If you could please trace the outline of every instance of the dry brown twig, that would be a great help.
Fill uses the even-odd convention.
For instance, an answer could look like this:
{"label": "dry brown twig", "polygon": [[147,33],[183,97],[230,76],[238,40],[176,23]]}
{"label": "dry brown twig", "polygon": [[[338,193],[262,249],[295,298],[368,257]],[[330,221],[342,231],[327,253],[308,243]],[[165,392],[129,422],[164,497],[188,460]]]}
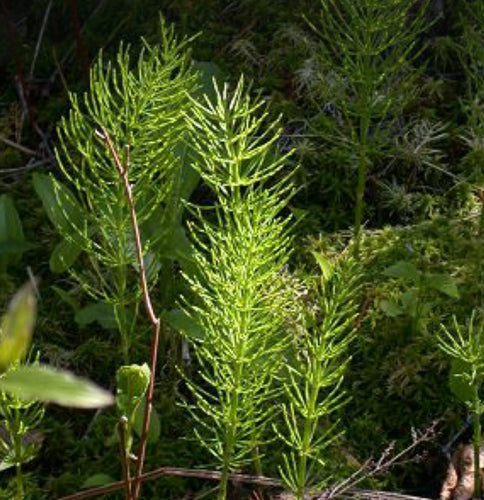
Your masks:
{"label": "dry brown twig", "polygon": [[389,470],[391,467],[419,459],[419,457],[411,459],[403,460],[403,458],[407,456],[421,444],[430,440],[435,436],[437,426],[440,421],[435,419],[428,427],[421,431],[412,429],[412,443],[400,451],[394,454],[394,442],[390,443],[377,460],[370,458],[354,473],[347,478],[338,482],[327,489],[320,495],[316,496],[311,500],[330,500],[342,495],[347,492],[355,489],[355,486],[364,480],[378,475]]}
{"label": "dry brown twig", "polygon": [[[162,467],[143,474],[138,481],[143,482],[157,479],[161,477],[180,477],[193,478],[217,481],[221,479],[221,472],[216,471],[188,469],[173,467]],[[115,492],[126,488],[126,481],[117,481],[104,486],[90,489],[60,498],[59,500],[78,500],[87,498],[91,498]],[[282,487],[282,482],[276,479],[262,476],[254,476],[242,474],[231,474],[229,477],[231,482],[257,484],[261,486],[276,487]]]}

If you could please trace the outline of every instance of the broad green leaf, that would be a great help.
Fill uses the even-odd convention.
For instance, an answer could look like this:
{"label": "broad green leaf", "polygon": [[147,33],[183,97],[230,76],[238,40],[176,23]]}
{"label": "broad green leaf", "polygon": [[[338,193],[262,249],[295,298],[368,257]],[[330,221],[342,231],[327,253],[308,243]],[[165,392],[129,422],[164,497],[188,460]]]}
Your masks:
{"label": "broad green leaf", "polygon": [[50,270],[55,273],[62,273],[71,267],[74,263],[82,250],[80,246],[73,241],[63,239],[54,249],[50,257],[49,264]]}
{"label": "broad green leaf", "polygon": [[451,276],[446,274],[440,274],[427,273],[425,276],[425,281],[426,285],[452,298],[458,299],[460,296],[455,282]]}
{"label": "broad green leaf", "polygon": [[107,406],[114,403],[114,398],[110,393],[86,379],[78,377],[69,372],[44,365],[27,365],[18,367],[0,376],[0,390],[14,394],[22,399],[42,401],[48,403],[55,403],[62,406],[88,409]]}
{"label": "broad green leaf", "polygon": [[160,260],[177,261],[185,272],[189,274],[194,270],[193,257],[192,259],[193,248],[186,234],[184,227],[180,224],[163,230],[159,241],[156,246],[156,253]]}
{"label": "broad green leaf", "polygon": [[81,489],[103,486],[107,484],[111,483],[115,481],[110,475],[102,473],[97,473],[87,478],[81,485]]}
{"label": "broad green leaf", "polygon": [[379,306],[382,311],[386,316],[391,317],[396,317],[402,314],[403,313],[403,309],[395,302],[391,300],[385,300],[385,299],[380,301]]}
{"label": "broad green leaf", "polygon": [[416,289],[410,289],[403,293],[401,298],[403,306],[407,313],[412,317],[416,317],[417,313],[418,303],[418,295]]}
{"label": "broad green leaf", "polygon": [[174,309],[169,311],[165,311],[162,315],[162,319],[172,328],[182,333],[192,340],[202,340],[205,336],[202,327],[191,317],[184,311],[180,309]]}
{"label": "broad green leaf", "polygon": [[28,282],[15,295],[11,301],[7,310],[1,321],[0,328],[0,370],[4,370],[13,363],[22,359],[29,349],[36,316],[36,297],[33,283]]}
{"label": "broad green leaf", "polygon": [[321,271],[322,276],[324,283],[330,280],[333,274],[333,268],[329,260],[324,257],[321,253],[313,251],[311,252],[317,263]]}
{"label": "broad green leaf", "polygon": [[85,229],[85,215],[82,207],[71,191],[51,175],[33,173],[33,180],[34,189],[41,200],[44,208],[49,218],[52,223],[63,237],[71,239],[79,245],[82,243],[82,238],[79,233]]}
{"label": "broad green leaf", "polygon": [[449,387],[452,393],[462,402],[467,403],[472,401],[473,397],[473,388],[470,382],[470,376],[471,368],[467,362],[458,359],[454,359],[451,364],[451,367],[449,375]]}
{"label": "broad green leaf", "polygon": [[[152,444],[157,442],[159,438],[161,430],[160,419],[158,413],[154,407],[152,410],[150,422],[150,426],[148,430],[148,443]],[[138,437],[141,437],[144,418],[145,404],[145,397],[142,401],[138,406],[135,413],[135,418],[133,424],[133,429]]]}
{"label": "broad green leaf", "polygon": [[114,308],[113,304],[102,302],[92,303],[78,310],[75,315],[74,319],[77,324],[82,327],[90,324],[96,322],[106,329],[116,329],[117,325]]}
{"label": "broad green leaf", "polygon": [[383,271],[383,274],[389,277],[396,278],[400,278],[405,280],[414,282],[418,281],[421,274],[413,263],[408,262],[404,261],[400,261],[395,264],[389,267]]}
{"label": "broad green leaf", "polygon": [[[22,247],[23,244],[26,244],[21,221],[12,199],[9,195],[4,194],[0,196],[0,244],[4,244],[3,251],[0,251],[0,272],[5,272],[8,265],[17,262],[23,252],[28,248]],[[14,250],[17,244],[17,251]]]}

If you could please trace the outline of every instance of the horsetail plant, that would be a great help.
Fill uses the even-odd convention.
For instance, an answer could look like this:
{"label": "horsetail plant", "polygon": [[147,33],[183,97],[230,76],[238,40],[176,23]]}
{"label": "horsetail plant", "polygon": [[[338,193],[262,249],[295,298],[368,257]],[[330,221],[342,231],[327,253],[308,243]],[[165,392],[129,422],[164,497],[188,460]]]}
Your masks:
{"label": "horsetail plant", "polygon": [[[465,71],[467,86],[467,97],[464,101],[464,110],[467,116],[468,122],[465,133],[462,138],[468,150],[464,158],[465,178],[466,183],[471,186],[480,205],[479,230],[479,236],[484,237],[484,178],[482,165],[484,156],[484,122],[482,110],[484,99],[484,77],[482,69],[484,62],[484,36],[482,30],[482,24],[484,20],[484,5],[480,2],[473,1],[465,4],[460,18],[463,30],[463,43],[460,51],[462,63]],[[479,264],[479,270],[482,276],[482,253]]]}
{"label": "horsetail plant", "polygon": [[437,339],[438,346],[441,350],[452,358],[451,372],[449,382],[451,390],[457,398],[466,404],[472,414],[473,424],[474,472],[474,498],[481,498],[482,491],[480,459],[481,437],[481,429],[480,418],[484,411],[484,406],[480,394],[480,390],[484,383],[484,320],[476,324],[476,310],[474,310],[464,329],[459,325],[454,315],[453,320],[455,334],[451,333],[445,326],[441,324],[441,332]]}
{"label": "horsetail plant", "polygon": [[[187,40],[177,41],[173,28],[161,24],[161,45],[152,47],[146,43],[133,66],[129,48],[121,46],[115,64],[105,63],[101,54],[92,71],[89,91],[82,96],[70,95],[72,109],[68,117],[62,120],[58,131],[59,141],[57,156],[61,170],[67,179],[73,192],[52,176],[34,175],[34,184],[52,221],[63,238],[51,257],[51,267],[59,271],[68,270],[91,296],[112,307],[120,335],[123,361],[127,364],[141,295],[135,270],[138,266],[130,221],[130,212],[122,185],[113,163],[111,153],[94,131],[106,130],[122,164],[129,164],[128,178],[139,225],[143,236],[143,253],[150,288],[156,282],[161,264],[159,256],[168,250],[155,252],[154,245],[162,239],[165,245],[173,240],[167,232],[178,212],[177,200],[172,200],[179,176],[190,176],[180,158],[186,126],[184,115],[189,104],[187,95],[196,88],[196,74],[191,68]],[[83,272],[78,272],[72,265],[82,251],[86,256]],[[154,224],[161,230],[152,231]]]}
{"label": "horsetail plant", "polygon": [[323,76],[320,84],[322,96],[335,112],[337,119],[328,139],[348,151],[347,159],[356,164],[357,176],[356,199],[354,219],[355,254],[359,253],[364,210],[364,197],[367,178],[374,159],[384,148],[384,138],[400,118],[402,110],[415,95],[415,80],[419,72],[411,68],[420,51],[416,47],[420,34],[428,25],[425,14],[428,1],[391,0],[383,2],[379,0],[321,0],[322,10],[322,22],[320,27],[312,26],[321,40],[321,59]]}
{"label": "horsetail plant", "polygon": [[[322,255],[315,255],[322,272],[321,283],[317,288],[318,304],[318,312],[308,314],[300,335],[296,337],[294,362],[290,364],[284,385],[288,402],[283,405],[284,425],[275,428],[278,437],[291,450],[283,455],[283,463],[279,470],[286,485],[295,495],[297,500],[304,500],[307,487],[314,481],[316,474],[326,466],[322,453],[337,436],[336,424],[328,424],[328,417],[345,403],[346,399],[341,387],[346,366],[349,359],[347,348],[353,337],[354,331],[354,322],[357,312],[357,300],[359,275],[357,267],[352,258],[339,263],[334,270]],[[317,490],[323,486],[327,481],[318,481]]]}
{"label": "horsetail plant", "polygon": [[198,272],[187,279],[198,302],[186,305],[187,313],[198,323],[203,333],[200,338],[190,338],[200,367],[201,382],[187,381],[196,402],[188,408],[199,425],[195,430],[197,437],[213,456],[221,470],[218,500],[227,498],[229,473],[250,463],[261,442],[264,430],[274,415],[274,406],[268,402],[278,394],[273,381],[281,369],[282,355],[288,344],[288,334],[284,318],[290,302],[284,291],[282,272],[290,254],[290,236],[291,218],[280,215],[293,191],[288,177],[282,173],[286,158],[277,154],[275,143],[279,131],[277,122],[268,122],[262,99],[252,99],[241,78],[236,88],[230,93],[227,85],[216,89],[216,99],[212,103],[207,97],[203,103],[193,102],[190,124],[198,160],[195,165],[203,180],[212,188],[215,195],[215,206],[208,212],[195,208],[199,221],[191,225],[191,233],[196,245],[194,256]]}

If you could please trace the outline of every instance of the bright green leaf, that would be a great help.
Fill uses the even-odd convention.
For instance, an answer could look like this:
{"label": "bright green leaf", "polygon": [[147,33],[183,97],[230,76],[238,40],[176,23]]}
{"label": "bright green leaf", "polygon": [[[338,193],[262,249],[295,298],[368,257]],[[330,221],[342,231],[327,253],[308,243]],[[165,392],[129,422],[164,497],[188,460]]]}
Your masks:
{"label": "bright green leaf", "polygon": [[116,402],[119,410],[126,415],[129,420],[134,412],[145,395],[148,388],[151,376],[151,370],[145,362],[143,365],[137,365],[121,366],[117,371],[116,375],[117,389]]}
{"label": "bright green leaf", "polygon": [[107,484],[111,483],[115,481],[110,475],[102,473],[99,473],[92,475],[85,480],[81,485],[81,489],[96,487],[103,486]]}
{"label": "bright green leaf", "polygon": [[184,334],[192,340],[203,340],[204,336],[204,332],[200,325],[184,311],[180,309],[175,309],[173,310],[164,312],[162,315],[162,319],[172,328]]}
{"label": "bright green leaf", "polygon": [[7,311],[2,319],[0,326],[0,370],[4,370],[13,363],[22,359],[28,351],[35,322],[36,314],[36,297],[33,283],[28,282],[15,295],[11,301]]}
{"label": "bright green leaf", "polygon": [[44,208],[50,220],[59,232],[64,238],[68,237],[79,244],[83,241],[79,233],[84,229],[85,216],[81,205],[70,190],[51,175],[33,173],[33,180],[34,189],[41,200]]}
{"label": "bright green leaf", "polygon": [[398,278],[410,281],[415,282],[419,280],[421,274],[413,263],[408,262],[404,261],[400,261],[395,264],[389,267],[382,272],[386,276],[394,278]]}
{"label": "bright green leaf", "polygon": [[[21,221],[12,199],[9,195],[4,194],[0,196],[0,244],[4,244],[3,251],[0,251],[0,272],[5,272],[9,264],[17,262],[19,257],[27,248],[21,246],[26,243],[22,227]],[[17,245],[17,251],[13,251],[16,245]]]}
{"label": "bright green leaf", "polygon": [[471,368],[467,362],[459,359],[454,359],[451,364],[451,369],[449,375],[449,387],[452,393],[462,402],[467,403],[472,401],[473,397],[473,388],[470,382],[470,376]]}
{"label": "bright green leaf", "polygon": [[437,274],[427,273],[425,276],[425,282],[429,287],[434,289],[452,298],[458,299],[460,296],[455,282],[451,276],[446,274]]}
{"label": "bright green leaf", "polygon": [[[150,426],[148,432],[148,443],[152,444],[157,442],[159,438],[161,430],[160,419],[158,413],[154,407],[152,410],[150,422]],[[133,428],[138,437],[141,437],[142,430],[144,418],[145,404],[145,400],[144,397],[142,401],[137,408],[135,413],[135,417],[133,425]]]}
{"label": "bright green leaf", "polygon": [[379,306],[382,311],[386,316],[391,317],[396,317],[402,314],[403,313],[403,309],[395,302],[391,300],[385,300],[385,299],[380,301]]}
{"label": "bright green leaf", "polygon": [[313,251],[314,252],[311,252],[320,268],[323,280],[328,282],[331,278],[333,274],[333,268],[331,264],[328,259],[325,258],[321,253]]}
{"label": "bright green leaf", "polygon": [[57,244],[50,257],[49,264],[50,270],[55,273],[62,273],[71,267],[74,263],[82,250],[80,246],[73,241],[67,240],[64,239]]}
{"label": "bright green leaf", "polygon": [[62,406],[81,408],[98,408],[114,404],[114,398],[110,393],[86,379],[78,377],[69,372],[55,369],[45,365],[27,365],[18,367],[0,376],[0,390],[14,394],[20,398],[28,400],[36,400],[48,403],[55,403]]}

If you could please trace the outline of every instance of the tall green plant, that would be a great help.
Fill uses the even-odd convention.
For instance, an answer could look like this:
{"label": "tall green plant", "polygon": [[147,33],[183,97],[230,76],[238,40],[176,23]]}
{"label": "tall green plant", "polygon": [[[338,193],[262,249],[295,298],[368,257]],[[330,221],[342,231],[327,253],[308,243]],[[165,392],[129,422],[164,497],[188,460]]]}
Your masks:
{"label": "tall green plant", "polygon": [[[284,426],[275,429],[282,442],[289,447],[290,451],[283,454],[283,463],[280,469],[283,480],[298,500],[304,500],[307,487],[313,485],[318,474],[325,466],[324,451],[339,433],[335,424],[330,424],[329,416],[345,402],[345,394],[340,388],[349,357],[348,348],[354,333],[354,322],[357,311],[357,297],[359,273],[355,264],[350,261],[341,263],[334,269],[319,253],[315,255],[322,271],[321,283],[317,288],[318,303],[317,315],[309,313],[301,335],[297,337],[295,361],[290,367],[284,384],[288,402],[283,406]],[[320,480],[316,487],[320,489],[327,480]]]}
{"label": "tall green plant", "polygon": [[480,418],[484,411],[484,406],[480,392],[484,382],[484,321],[476,322],[476,311],[474,310],[464,330],[459,325],[455,317],[453,319],[455,334],[451,334],[442,324],[442,330],[438,338],[438,347],[453,359],[451,367],[450,380],[450,389],[469,409],[472,414],[473,422],[474,474],[474,488],[473,497],[481,498],[482,489],[481,484],[480,452],[481,444],[481,429]]}
{"label": "tall green plant", "polygon": [[217,90],[214,103],[207,98],[203,104],[193,102],[193,116],[190,120],[192,136],[199,159],[196,167],[204,181],[212,188],[215,195],[215,205],[209,213],[197,208],[198,221],[191,229],[197,248],[195,254],[197,273],[188,279],[197,302],[187,306],[187,311],[202,329],[199,338],[191,338],[200,367],[201,382],[187,381],[197,403],[190,411],[199,425],[195,430],[200,441],[214,457],[222,471],[218,499],[226,499],[229,474],[250,462],[262,440],[263,432],[273,415],[274,406],[267,403],[277,394],[274,384],[288,340],[285,318],[290,301],[283,288],[282,271],[290,253],[290,218],[280,216],[293,189],[282,172],[286,158],[277,154],[274,144],[279,130],[278,122],[268,122],[262,99],[252,99],[241,79],[232,93],[227,86]]}
{"label": "tall green plant", "polygon": [[[186,133],[185,115],[189,105],[188,94],[196,88],[196,74],[191,70],[187,40],[177,41],[172,28],[161,23],[160,46],[144,45],[137,60],[133,64],[128,48],[121,46],[115,63],[106,63],[101,55],[91,71],[90,89],[82,96],[70,95],[72,109],[68,117],[62,120],[59,130],[59,144],[57,155],[60,166],[73,191],[59,183],[54,177],[36,176],[33,180],[51,219],[64,239],[55,252],[55,261],[61,269],[69,267],[81,252],[85,252],[84,272],[69,269],[89,294],[112,306],[121,338],[121,349],[124,361],[128,363],[134,324],[128,311],[137,311],[141,296],[137,280],[135,247],[130,225],[130,211],[111,154],[95,131],[103,129],[107,132],[123,164],[129,165],[128,179],[132,187],[133,201],[143,239],[143,251],[150,287],[156,282],[163,257],[170,253],[180,260],[188,245],[180,221],[180,200],[191,193],[197,181],[185,158],[183,138]],[[181,177],[187,183],[180,188]]]}
{"label": "tall green plant", "polygon": [[479,235],[484,237],[484,167],[484,121],[483,117],[484,95],[484,76],[482,68],[484,63],[484,33],[482,28],[484,21],[484,6],[481,2],[473,1],[467,3],[462,10],[460,19],[463,30],[463,36],[460,54],[466,76],[467,88],[467,97],[463,100],[464,110],[468,119],[466,130],[462,137],[469,151],[464,158],[464,164],[467,184],[469,183],[476,195],[480,204]]}
{"label": "tall green plant", "polygon": [[425,11],[428,1],[391,0],[383,2],[376,0],[322,0],[322,22],[320,27],[313,27],[321,39],[321,62],[325,75],[322,93],[335,110],[337,118],[331,140],[348,151],[347,157],[356,167],[358,174],[354,220],[355,252],[358,253],[364,212],[364,197],[367,178],[375,157],[383,149],[382,140],[391,130],[415,89],[414,83],[418,72],[411,67],[419,52],[417,45],[420,34],[426,27]]}

